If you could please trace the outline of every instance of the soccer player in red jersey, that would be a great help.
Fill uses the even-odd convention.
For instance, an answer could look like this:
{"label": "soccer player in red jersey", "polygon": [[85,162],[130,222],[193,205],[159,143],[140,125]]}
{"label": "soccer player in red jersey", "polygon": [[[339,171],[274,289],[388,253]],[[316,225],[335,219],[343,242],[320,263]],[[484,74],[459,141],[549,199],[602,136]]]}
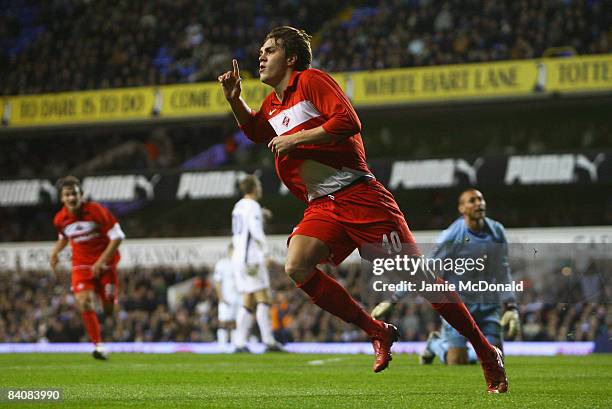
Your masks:
{"label": "soccer player in red jersey", "polygon": [[[285,271],[302,291],[308,294],[313,302],[325,310],[363,329],[371,337],[376,357],[373,368],[375,372],[384,371],[391,359],[391,346],[398,336],[397,330],[393,325],[373,319],[340,284],[317,268],[317,264],[324,262],[340,263],[355,249],[367,244],[385,242],[394,237],[411,246],[416,242],[393,196],[377,181],[367,165],[361,134],[361,123],[350,102],[334,79],[324,72],[310,68],[312,57],[310,38],[304,31],[286,26],[276,28],[267,35],[260,50],[259,63],[260,80],[273,88],[258,111],[253,111],[241,97],[241,80],[237,61],[233,59],[233,69],[217,77],[241,130],[253,141],[267,144],[275,156],[277,175],[292,193],[307,204],[303,218],[290,236]],[[500,352],[486,340],[455,291],[437,295],[432,307],[472,343],[482,361],[489,391],[494,393],[507,391],[507,382]]]}
{"label": "soccer player in red jersey", "polygon": [[104,360],[108,358],[102,346],[101,331],[94,305],[94,297],[96,293],[102,302],[105,315],[112,316],[118,300],[118,286],[117,267],[120,257],[118,249],[125,236],[119,224],[110,211],[98,203],[85,201],[79,180],[72,176],[66,176],[59,181],[58,185],[61,202],[65,205],[55,216],[53,223],[58,233],[58,239],[50,255],[51,269],[57,274],[58,255],[70,242],[72,250],[72,270],[71,287],[82,315],[84,326],[94,346],[93,358]]}

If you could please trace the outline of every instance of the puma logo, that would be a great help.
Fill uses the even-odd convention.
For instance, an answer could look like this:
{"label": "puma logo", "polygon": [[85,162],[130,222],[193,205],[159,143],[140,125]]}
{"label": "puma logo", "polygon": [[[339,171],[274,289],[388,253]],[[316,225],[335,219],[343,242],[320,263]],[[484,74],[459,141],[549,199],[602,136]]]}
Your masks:
{"label": "puma logo", "polygon": [[477,174],[478,170],[484,163],[484,159],[478,157],[472,166],[466,161],[464,159],[460,159],[456,160],[455,165],[455,170],[462,173],[467,176],[470,184],[475,186],[477,183]]}
{"label": "puma logo", "polygon": [[592,162],[586,156],[582,155],[576,155],[575,161],[576,160],[575,164],[576,168],[581,168],[588,172],[590,178],[592,182],[598,182],[598,168],[601,163],[605,160],[605,154],[599,153]]}
{"label": "puma logo", "polygon": [[152,177],[150,181],[144,176],[140,175],[136,177],[135,183],[135,187],[140,188],[144,191],[147,199],[151,201],[154,197],[154,188],[161,178],[161,176],[156,174]]}

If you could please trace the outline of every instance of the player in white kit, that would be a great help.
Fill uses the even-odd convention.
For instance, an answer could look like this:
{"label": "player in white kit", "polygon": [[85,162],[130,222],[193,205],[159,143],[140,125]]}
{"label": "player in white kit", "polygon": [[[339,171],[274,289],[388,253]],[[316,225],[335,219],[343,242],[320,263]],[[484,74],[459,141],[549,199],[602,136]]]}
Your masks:
{"label": "player in white kit", "polygon": [[219,327],[217,331],[217,340],[219,344],[224,345],[233,340],[238,311],[241,306],[240,294],[237,289],[234,274],[234,268],[231,260],[233,249],[233,244],[228,245],[228,255],[217,262],[214,269],[213,276],[213,280],[218,300],[218,315]]}
{"label": "player in white kit", "polygon": [[263,227],[264,219],[262,208],[258,202],[262,194],[261,182],[256,176],[248,175],[239,184],[243,198],[236,203],[232,212],[233,253],[232,260],[237,287],[242,296],[242,306],[238,312],[236,323],[236,331],[234,339],[237,352],[248,352],[246,344],[250,329],[252,325],[254,311],[260,331],[262,341],[266,346],[266,351],[279,351],[284,349],[274,340],[270,316],[270,308],[271,300],[269,274],[266,265],[266,255],[267,245]]}

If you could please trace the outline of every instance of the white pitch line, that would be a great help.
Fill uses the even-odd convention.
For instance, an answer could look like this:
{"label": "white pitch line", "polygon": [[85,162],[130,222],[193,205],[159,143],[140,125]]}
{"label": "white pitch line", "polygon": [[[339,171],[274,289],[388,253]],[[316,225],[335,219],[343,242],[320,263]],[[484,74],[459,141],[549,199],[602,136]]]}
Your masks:
{"label": "white pitch line", "polygon": [[312,365],[322,365],[328,363],[334,362],[338,362],[343,360],[343,358],[327,358],[329,359],[307,361],[307,364]]}

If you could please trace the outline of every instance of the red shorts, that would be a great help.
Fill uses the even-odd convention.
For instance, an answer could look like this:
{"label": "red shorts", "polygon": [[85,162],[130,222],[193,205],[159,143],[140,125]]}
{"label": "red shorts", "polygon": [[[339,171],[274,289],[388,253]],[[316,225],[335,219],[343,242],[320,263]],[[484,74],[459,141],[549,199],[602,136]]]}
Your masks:
{"label": "red shorts", "polygon": [[104,269],[100,277],[96,279],[94,278],[90,268],[85,266],[79,266],[79,268],[73,268],[72,273],[72,279],[71,290],[75,293],[88,290],[93,290],[101,299],[103,303],[118,303],[118,283],[117,266],[113,265]]}
{"label": "red shorts", "polygon": [[291,234],[289,240],[296,235],[303,235],[317,238],[325,242],[330,251],[329,260],[321,260],[338,265],[357,248],[361,250],[363,245],[372,245],[381,246],[385,241],[413,245],[417,246],[414,237],[409,229],[403,214],[399,208],[392,194],[379,182],[375,180],[367,180],[341,190],[333,194],[315,199],[310,202],[304,213],[304,217]]}

